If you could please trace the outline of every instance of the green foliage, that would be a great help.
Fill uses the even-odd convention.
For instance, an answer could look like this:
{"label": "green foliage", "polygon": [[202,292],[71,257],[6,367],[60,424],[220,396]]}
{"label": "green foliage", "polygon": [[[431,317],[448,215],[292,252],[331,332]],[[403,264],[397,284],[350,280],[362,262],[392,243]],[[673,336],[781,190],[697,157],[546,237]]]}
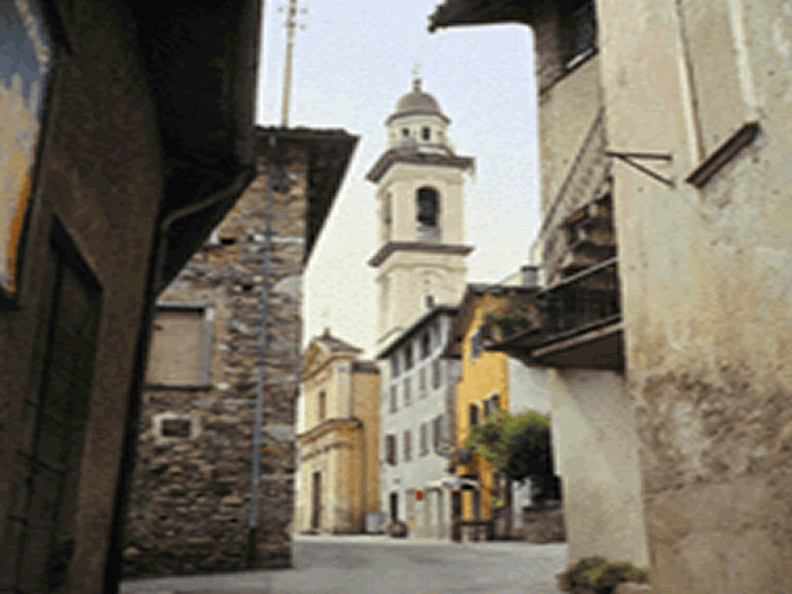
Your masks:
{"label": "green foliage", "polygon": [[472,428],[470,436],[464,444],[466,448],[492,462],[497,471],[505,475],[509,480],[520,481],[530,477],[541,485],[546,477],[553,475],[552,454],[550,442],[550,418],[535,411],[527,411],[514,416],[504,411],[498,411],[485,419],[480,426]]}
{"label": "green foliage", "polygon": [[629,563],[609,563],[606,559],[599,557],[592,557],[581,560],[576,564],[557,576],[559,590],[573,594],[612,594],[616,585],[623,582],[647,582],[647,575],[645,571],[635,568]]}

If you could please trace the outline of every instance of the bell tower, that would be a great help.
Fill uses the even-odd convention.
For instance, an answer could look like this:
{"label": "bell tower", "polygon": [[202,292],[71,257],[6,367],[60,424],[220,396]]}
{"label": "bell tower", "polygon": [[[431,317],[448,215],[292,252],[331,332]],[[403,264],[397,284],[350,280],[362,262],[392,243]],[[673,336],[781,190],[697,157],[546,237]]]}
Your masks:
{"label": "bell tower", "polygon": [[464,174],[474,168],[473,157],[457,156],[446,134],[450,120],[442,112],[435,98],[422,90],[420,77],[413,80],[413,89],[398,101],[394,112],[386,121],[389,145],[365,177],[377,186],[376,194],[379,248],[368,264],[378,269],[376,280],[379,289],[377,346],[382,347],[433,307],[440,305],[458,306],[465,288],[467,268],[465,258],[474,248],[464,245]]}

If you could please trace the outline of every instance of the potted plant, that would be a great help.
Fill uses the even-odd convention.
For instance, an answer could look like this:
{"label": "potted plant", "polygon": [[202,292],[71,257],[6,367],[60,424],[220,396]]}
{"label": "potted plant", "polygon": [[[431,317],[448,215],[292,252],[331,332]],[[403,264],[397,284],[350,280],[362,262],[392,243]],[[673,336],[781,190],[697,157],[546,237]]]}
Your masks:
{"label": "potted plant", "polygon": [[625,582],[647,583],[647,572],[636,568],[629,563],[610,563],[602,557],[593,557],[583,559],[562,573],[557,575],[558,586],[561,591],[573,594],[613,594],[617,584]]}

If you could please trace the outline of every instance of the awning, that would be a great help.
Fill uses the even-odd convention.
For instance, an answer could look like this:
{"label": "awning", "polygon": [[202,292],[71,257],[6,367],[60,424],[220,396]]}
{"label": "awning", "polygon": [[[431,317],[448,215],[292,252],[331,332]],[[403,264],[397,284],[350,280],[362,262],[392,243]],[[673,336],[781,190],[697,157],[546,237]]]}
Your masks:
{"label": "awning", "polygon": [[478,490],[482,488],[479,482],[471,479],[449,476],[451,477],[445,477],[434,481],[429,484],[429,489],[450,489],[454,490],[459,489],[473,489]]}

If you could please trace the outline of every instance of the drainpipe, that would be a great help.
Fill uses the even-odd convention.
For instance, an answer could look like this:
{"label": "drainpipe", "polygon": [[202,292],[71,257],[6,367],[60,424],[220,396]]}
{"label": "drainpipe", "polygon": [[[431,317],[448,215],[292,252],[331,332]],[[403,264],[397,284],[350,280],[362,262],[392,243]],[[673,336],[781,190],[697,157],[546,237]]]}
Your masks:
{"label": "drainpipe", "polygon": [[[268,309],[270,270],[269,261],[272,239],[272,207],[276,175],[282,175],[282,171],[278,171],[274,164],[270,161],[268,168],[267,189],[265,199],[265,239],[263,247],[261,270],[262,277],[261,300],[261,317],[259,333],[257,388],[255,407],[253,432],[251,493],[248,522],[247,568],[255,568],[257,556],[257,533],[259,525],[260,499],[260,455],[264,389],[266,374],[265,366],[268,343],[268,332],[269,322]],[[269,136],[269,148],[275,148],[276,136]]]}

